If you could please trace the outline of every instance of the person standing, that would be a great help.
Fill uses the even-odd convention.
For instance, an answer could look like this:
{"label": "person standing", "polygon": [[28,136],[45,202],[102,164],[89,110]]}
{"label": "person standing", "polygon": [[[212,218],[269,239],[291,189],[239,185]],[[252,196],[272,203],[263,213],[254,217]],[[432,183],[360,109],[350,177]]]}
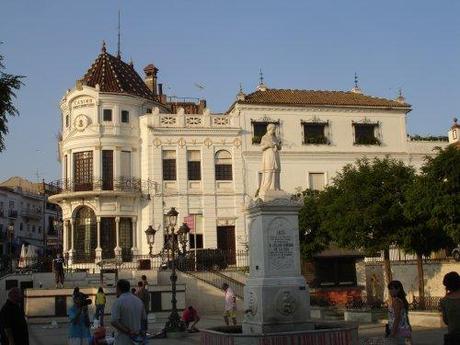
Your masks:
{"label": "person standing", "polygon": [[136,296],[142,301],[145,309],[146,314],[148,314],[149,309],[150,297],[149,293],[144,284],[142,281],[139,281],[138,283],[138,287],[136,292]]}
{"label": "person standing", "polygon": [[444,338],[444,345],[453,345],[460,344],[460,275],[456,272],[449,272],[444,277],[443,281],[446,291],[446,295],[441,301],[440,305],[444,322],[448,327],[448,332]]}
{"label": "person standing", "polygon": [[89,320],[85,312],[86,307],[85,302],[85,295],[81,294],[76,294],[73,298],[73,306],[69,310],[69,334],[68,345],[88,345],[91,336],[89,328],[90,324]]}
{"label": "person standing", "polygon": [[95,301],[96,313],[96,317],[99,321],[100,326],[104,326],[104,315],[105,311],[106,297],[102,287],[99,287],[98,291],[96,295]]}
{"label": "person standing", "polygon": [[22,295],[20,290],[16,287],[13,288],[8,291],[8,299],[0,311],[0,322],[3,329],[2,344],[9,345],[29,345],[29,340],[28,327],[23,310],[21,306]]}
{"label": "person standing", "polygon": [[411,342],[411,336],[412,330],[409,322],[408,311],[409,304],[406,298],[406,294],[400,281],[394,280],[389,283],[388,286],[390,297],[388,304],[388,317],[389,337],[393,339],[395,344],[400,345],[406,344],[406,340]]}
{"label": "person standing", "polygon": [[148,290],[148,283],[146,275],[142,275],[141,278],[141,282],[142,280],[145,289]]}
{"label": "person standing", "polygon": [[147,319],[144,306],[141,300],[130,292],[130,283],[126,280],[122,279],[117,282],[116,289],[117,298],[112,307],[111,324],[117,331],[114,345],[132,345],[133,343],[132,339],[141,335],[143,326]]}
{"label": "person standing", "polygon": [[64,286],[64,260],[61,254],[59,252],[56,257],[53,261],[53,269],[55,276],[55,280],[56,288],[60,288],[59,287],[63,288]]}
{"label": "person standing", "polygon": [[226,283],[223,283],[222,288],[225,292],[225,297],[224,316],[224,320],[227,326],[229,325],[229,318],[233,319],[232,320],[233,325],[237,325],[236,314],[236,297],[234,293],[232,288]]}

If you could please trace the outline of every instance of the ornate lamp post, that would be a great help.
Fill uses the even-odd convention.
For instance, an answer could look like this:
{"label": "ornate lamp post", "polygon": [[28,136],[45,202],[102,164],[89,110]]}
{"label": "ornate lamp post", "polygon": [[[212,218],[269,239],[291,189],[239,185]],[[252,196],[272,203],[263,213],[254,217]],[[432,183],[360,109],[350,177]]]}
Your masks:
{"label": "ornate lamp post", "polygon": [[178,252],[176,234],[184,250],[182,254],[185,254],[187,228],[189,230],[187,226],[182,225],[175,234],[175,229],[178,213],[173,206],[167,214],[168,220],[167,233],[169,237],[169,248],[171,249],[172,259],[171,263],[172,269],[170,278],[171,282],[172,296],[171,300],[172,310],[165,327],[165,332],[183,332],[186,328],[178,313],[177,309],[176,288],[177,277],[176,272],[176,251]]}
{"label": "ornate lamp post", "polygon": [[149,246],[149,256],[151,257],[153,256],[152,252],[153,244],[154,246],[155,235],[157,231],[150,225],[149,226],[145,231],[146,236],[147,238],[147,242]]}

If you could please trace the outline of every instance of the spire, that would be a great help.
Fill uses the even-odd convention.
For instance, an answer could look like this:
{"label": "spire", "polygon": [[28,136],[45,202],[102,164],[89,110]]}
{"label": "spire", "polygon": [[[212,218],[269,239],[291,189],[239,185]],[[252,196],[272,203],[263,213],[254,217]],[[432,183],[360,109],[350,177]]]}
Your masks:
{"label": "spire", "polygon": [[351,92],[359,94],[362,94],[362,90],[359,88],[358,77],[357,73],[355,71],[354,78],[354,86],[351,90]]}
{"label": "spire", "polygon": [[103,53],[106,53],[106,44],[104,39],[102,42],[101,52]]}
{"label": "spire", "polygon": [[398,92],[398,96],[395,100],[400,103],[406,103],[406,100],[404,96],[403,95],[402,88],[399,88]]}
{"label": "spire", "polygon": [[118,32],[117,49],[117,58],[121,59],[121,34],[120,17],[120,9],[118,12]]}
{"label": "spire", "polygon": [[265,91],[267,90],[267,86],[264,83],[264,78],[263,73],[261,67],[259,70],[259,83],[257,87],[257,90],[260,91]]}

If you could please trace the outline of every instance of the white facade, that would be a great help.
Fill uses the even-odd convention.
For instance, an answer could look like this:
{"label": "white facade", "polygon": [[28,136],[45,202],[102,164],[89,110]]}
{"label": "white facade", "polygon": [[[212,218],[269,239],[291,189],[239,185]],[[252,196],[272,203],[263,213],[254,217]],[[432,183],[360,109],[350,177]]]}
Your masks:
{"label": "white facade", "polygon": [[[207,108],[200,114],[186,114],[183,108],[178,107],[177,113],[170,113],[166,104],[132,95],[102,92],[96,87],[79,84],[67,92],[61,103],[63,129],[60,150],[62,166],[62,193],[49,198],[62,207],[64,223],[64,251],[69,253],[71,259],[78,256],[79,249],[91,254],[91,260],[121,255],[122,249],[134,254],[147,254],[149,250],[144,231],[151,225],[156,228],[161,224],[161,231],[157,233],[153,253],[159,252],[163,245],[164,216],[172,206],[179,212],[179,221],[190,215],[196,215],[197,233],[202,235],[203,248],[245,249],[247,242],[244,206],[247,199],[254,196],[258,186],[261,152],[258,144],[253,144],[254,122],[276,122],[282,143],[281,159],[282,163],[281,188],[291,193],[311,187],[320,189],[327,185],[343,166],[365,156],[371,158],[388,156],[399,159],[418,168],[422,165],[424,157],[432,152],[433,147],[448,144],[443,142],[414,142],[407,138],[406,118],[409,107],[394,108],[373,106],[328,106],[260,105],[235,102],[227,114],[211,114]],[[318,122],[326,124],[324,128],[328,144],[303,144],[303,123]],[[374,124],[374,134],[381,145],[355,145],[355,124]],[[88,220],[86,228],[77,218],[83,206],[90,208],[94,222]],[[91,164],[76,166],[75,158],[85,151],[91,158]],[[223,178],[216,180],[216,166],[231,164],[231,168],[224,169]],[[166,163],[170,168],[175,160],[175,174],[162,171]],[[82,179],[82,168],[91,170],[86,172],[92,181]],[[111,110],[111,121],[104,120],[104,110]],[[194,171],[194,179],[188,178],[188,166]],[[77,238],[77,228],[85,234]],[[109,151],[107,160],[103,159],[104,151]],[[126,110],[130,119],[126,123]]]}

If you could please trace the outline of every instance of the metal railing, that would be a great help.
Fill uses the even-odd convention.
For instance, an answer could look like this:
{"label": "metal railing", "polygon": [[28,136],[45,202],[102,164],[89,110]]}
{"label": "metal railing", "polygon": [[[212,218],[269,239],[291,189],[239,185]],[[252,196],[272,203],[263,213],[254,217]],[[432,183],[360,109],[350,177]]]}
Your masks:
{"label": "metal railing", "polygon": [[418,296],[414,296],[412,303],[409,304],[409,308],[410,310],[419,311],[441,311],[440,302],[443,297],[436,297],[430,296],[422,298]]}
{"label": "metal railing", "polygon": [[85,179],[69,179],[71,178],[57,180],[50,183],[51,186],[61,193],[81,192],[88,191],[113,191],[135,193],[147,193],[145,194],[155,193],[157,184],[151,180],[143,180],[133,177],[121,177],[114,179],[95,178],[93,175]]}

